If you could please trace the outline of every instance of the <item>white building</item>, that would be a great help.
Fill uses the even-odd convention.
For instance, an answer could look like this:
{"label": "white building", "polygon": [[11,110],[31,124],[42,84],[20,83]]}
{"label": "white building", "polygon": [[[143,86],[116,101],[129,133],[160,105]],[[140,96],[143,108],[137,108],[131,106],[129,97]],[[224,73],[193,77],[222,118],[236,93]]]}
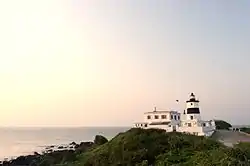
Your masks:
{"label": "white building", "polygon": [[215,130],[216,129],[215,122],[214,120],[205,121],[201,119],[199,104],[199,102],[195,97],[195,96],[192,92],[188,101],[186,101],[186,109],[182,114],[176,111],[166,111],[156,110],[149,112],[144,113],[144,122],[142,123],[135,123],[135,127],[143,128],[147,129],[152,128],[158,128],[166,130],[168,132],[183,132],[201,136],[211,136]]}

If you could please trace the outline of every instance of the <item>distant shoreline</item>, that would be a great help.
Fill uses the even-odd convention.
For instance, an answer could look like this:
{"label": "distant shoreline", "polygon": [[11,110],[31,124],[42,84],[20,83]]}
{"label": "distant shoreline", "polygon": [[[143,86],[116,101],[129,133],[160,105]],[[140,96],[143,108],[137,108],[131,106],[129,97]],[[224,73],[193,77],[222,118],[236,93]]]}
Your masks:
{"label": "distant shoreline", "polygon": [[59,128],[65,128],[63,129],[68,128],[131,128],[131,126],[0,126],[0,130],[2,128],[29,128],[27,129],[32,128],[54,128],[58,129]]}
{"label": "distant shoreline", "polygon": [[77,143],[84,141],[93,141],[94,135],[104,135],[106,138],[111,139],[120,132],[126,131],[131,127],[118,127],[114,126],[110,127],[102,126],[104,127],[69,127],[65,128],[61,127],[20,127],[10,127],[0,127],[0,134],[2,135],[2,139],[0,143],[0,160],[8,159],[12,159],[22,155],[29,155],[36,151],[37,152],[42,152],[47,146],[56,145],[65,145],[69,143],[74,141]]}

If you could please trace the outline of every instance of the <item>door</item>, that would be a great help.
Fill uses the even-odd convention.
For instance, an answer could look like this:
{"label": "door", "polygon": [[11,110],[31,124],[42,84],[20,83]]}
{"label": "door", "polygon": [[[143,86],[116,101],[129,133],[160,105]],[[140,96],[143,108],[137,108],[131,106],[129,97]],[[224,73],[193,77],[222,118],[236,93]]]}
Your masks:
{"label": "door", "polygon": [[176,127],[177,126],[173,125],[173,132],[176,132]]}

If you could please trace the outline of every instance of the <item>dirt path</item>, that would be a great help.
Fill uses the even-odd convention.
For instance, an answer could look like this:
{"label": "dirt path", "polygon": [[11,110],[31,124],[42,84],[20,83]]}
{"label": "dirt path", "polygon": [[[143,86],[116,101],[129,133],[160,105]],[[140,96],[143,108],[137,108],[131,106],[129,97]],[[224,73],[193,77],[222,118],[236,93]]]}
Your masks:
{"label": "dirt path", "polygon": [[222,130],[217,130],[212,136],[212,138],[224,143],[224,144],[228,146],[232,146],[240,141],[243,142],[250,142],[250,135],[248,135],[244,133],[234,131]]}

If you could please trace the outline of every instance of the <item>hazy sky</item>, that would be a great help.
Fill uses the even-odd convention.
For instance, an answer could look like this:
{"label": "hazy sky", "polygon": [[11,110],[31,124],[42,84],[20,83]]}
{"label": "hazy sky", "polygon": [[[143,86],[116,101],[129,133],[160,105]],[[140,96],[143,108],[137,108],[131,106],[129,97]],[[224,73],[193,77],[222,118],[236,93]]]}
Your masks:
{"label": "hazy sky", "polygon": [[[143,119],[143,112],[153,110],[154,105],[161,109],[179,109],[184,110],[186,100],[190,92],[196,93],[201,102],[201,112],[204,119],[216,118],[228,120],[235,124],[249,124],[250,110],[250,64],[250,1],[246,0],[237,1],[227,0],[194,1],[171,0],[109,0],[103,1],[85,0],[47,0],[41,1],[27,0],[19,1],[0,1],[0,17],[1,23],[0,30],[0,126],[99,126],[103,125],[127,126]],[[176,98],[180,100],[179,107],[175,102]]]}

